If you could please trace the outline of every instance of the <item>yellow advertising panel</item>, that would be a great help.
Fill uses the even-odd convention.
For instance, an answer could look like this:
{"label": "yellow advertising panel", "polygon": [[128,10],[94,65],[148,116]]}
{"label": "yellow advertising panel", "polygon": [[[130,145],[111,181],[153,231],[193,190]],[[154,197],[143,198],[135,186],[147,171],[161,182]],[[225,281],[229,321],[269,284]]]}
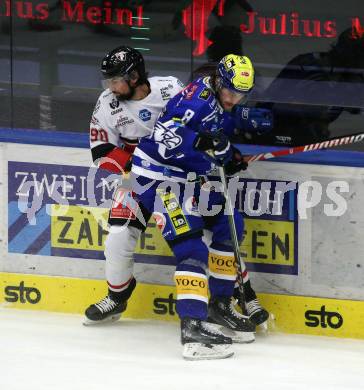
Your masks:
{"label": "yellow advertising panel", "polygon": [[[258,294],[262,304],[271,314],[272,319],[269,324],[270,331],[276,331],[290,333],[298,333],[339,337],[358,338],[364,339],[364,302],[359,301],[343,300],[270,294]],[[0,304],[4,307],[35,310],[82,314],[88,306],[104,297],[107,291],[106,282],[99,280],[89,280],[74,278],[0,273]],[[174,321],[178,319],[176,312],[176,293],[174,286],[153,285],[138,283],[126,311],[123,316],[127,318],[144,319],[159,319]]]}
{"label": "yellow advertising panel", "polygon": [[74,206],[68,206],[66,211],[64,206],[56,205],[51,205],[51,246],[54,248],[61,248],[102,251],[104,248],[104,241],[106,234],[108,210],[94,207]]}
{"label": "yellow advertising panel", "polygon": [[173,256],[173,254],[167,243],[162,236],[160,230],[152,219],[148,225],[148,227],[145,232],[141,236],[138,242],[135,253],[139,254],[152,255],[169,256]]}
{"label": "yellow advertising panel", "polygon": [[245,235],[241,248],[244,259],[249,262],[267,264],[288,265],[293,266],[295,261],[294,252],[295,247],[294,222],[257,219],[253,219],[245,218]]}
{"label": "yellow advertising panel", "polygon": [[[297,267],[297,239],[295,235],[295,222],[268,220],[252,218],[245,218],[245,225],[244,238],[241,248],[242,256],[245,262],[257,264],[261,267],[268,267],[267,272],[279,272],[280,268],[292,269],[290,273],[294,274]],[[53,251],[57,248],[56,256],[66,255],[73,250],[78,250],[77,256],[80,256],[80,251],[94,251],[103,252],[105,239],[107,235],[107,226],[108,210],[94,207],[70,206],[64,210],[64,206],[52,205],[51,226],[51,246]],[[162,235],[153,218],[148,222],[148,227],[138,241],[135,253],[139,255],[162,256],[173,256],[172,252]],[[174,199],[166,199],[170,202]],[[230,229],[227,224],[226,229]]]}

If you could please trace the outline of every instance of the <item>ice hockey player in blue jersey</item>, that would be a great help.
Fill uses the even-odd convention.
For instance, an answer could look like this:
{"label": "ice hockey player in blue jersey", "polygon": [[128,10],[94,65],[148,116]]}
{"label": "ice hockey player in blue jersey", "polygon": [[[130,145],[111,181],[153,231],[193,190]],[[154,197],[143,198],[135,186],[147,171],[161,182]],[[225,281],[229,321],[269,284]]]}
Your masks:
{"label": "ice hockey player in blue jersey", "polygon": [[[224,212],[225,201],[216,178],[210,176],[216,166],[224,166],[227,175],[234,175],[248,167],[241,154],[229,141],[228,136],[237,127],[244,127],[248,119],[237,106],[245,103],[254,85],[254,68],[248,57],[229,54],[220,61],[215,76],[197,79],[168,102],[158,118],[151,136],[142,139],[133,156],[134,189],[140,200],[149,211],[159,215],[160,227],[177,260],[175,279],[177,298],[176,310],[181,320],[181,341],[183,345],[183,358],[192,360],[224,358],[233,355],[231,342],[253,342],[256,324],[267,320],[268,314],[259,304],[244,267],[243,272],[244,288],[248,317],[235,310],[232,298],[237,275],[234,263],[234,256],[227,216]],[[241,241],[243,232],[243,218],[236,210],[234,216],[238,236]],[[210,231],[212,236],[210,246],[203,242],[203,229]],[[260,128],[270,127],[263,119]]]}

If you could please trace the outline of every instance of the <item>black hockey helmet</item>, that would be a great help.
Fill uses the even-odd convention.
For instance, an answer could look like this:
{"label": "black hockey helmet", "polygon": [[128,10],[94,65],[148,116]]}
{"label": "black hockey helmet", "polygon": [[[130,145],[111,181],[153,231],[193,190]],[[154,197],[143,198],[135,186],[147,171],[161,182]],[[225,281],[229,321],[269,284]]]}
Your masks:
{"label": "black hockey helmet", "polygon": [[142,54],[137,50],[131,47],[127,46],[119,46],[111,51],[103,58],[101,66],[101,72],[104,78],[107,79],[114,77],[122,76],[126,76],[130,74],[133,70],[137,70],[139,75],[140,80],[143,82],[146,80],[146,76],[144,60]]}

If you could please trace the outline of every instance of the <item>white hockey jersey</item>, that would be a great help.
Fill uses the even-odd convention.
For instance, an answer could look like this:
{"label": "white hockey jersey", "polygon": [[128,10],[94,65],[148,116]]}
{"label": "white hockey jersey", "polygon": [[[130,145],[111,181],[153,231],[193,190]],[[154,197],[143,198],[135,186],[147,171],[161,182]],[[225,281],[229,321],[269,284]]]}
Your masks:
{"label": "white hockey jersey", "polygon": [[105,90],[100,96],[95,106],[90,125],[90,143],[91,149],[105,143],[109,143],[122,148],[126,141],[128,142],[137,143],[139,139],[152,133],[154,125],[159,114],[170,98],[182,90],[184,86],[177,78],[171,76],[169,77],[152,77],[148,79],[151,91],[150,94],[141,100],[133,100],[119,101],[109,89]]}

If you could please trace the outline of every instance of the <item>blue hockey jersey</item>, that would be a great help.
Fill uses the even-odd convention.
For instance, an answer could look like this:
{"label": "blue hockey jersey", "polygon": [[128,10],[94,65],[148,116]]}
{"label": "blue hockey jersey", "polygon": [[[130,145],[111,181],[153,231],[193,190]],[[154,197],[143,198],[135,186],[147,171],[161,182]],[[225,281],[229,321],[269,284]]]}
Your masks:
{"label": "blue hockey jersey", "polygon": [[188,174],[205,175],[211,171],[213,164],[206,160],[203,153],[194,149],[193,145],[198,132],[204,132],[213,133],[222,130],[226,135],[232,134],[234,129],[234,122],[229,113],[224,112],[215,97],[210,85],[210,77],[204,77],[193,82],[169,101],[159,116],[151,136],[143,138],[134,153],[132,170],[135,174],[158,180],[167,180],[184,181]]}

